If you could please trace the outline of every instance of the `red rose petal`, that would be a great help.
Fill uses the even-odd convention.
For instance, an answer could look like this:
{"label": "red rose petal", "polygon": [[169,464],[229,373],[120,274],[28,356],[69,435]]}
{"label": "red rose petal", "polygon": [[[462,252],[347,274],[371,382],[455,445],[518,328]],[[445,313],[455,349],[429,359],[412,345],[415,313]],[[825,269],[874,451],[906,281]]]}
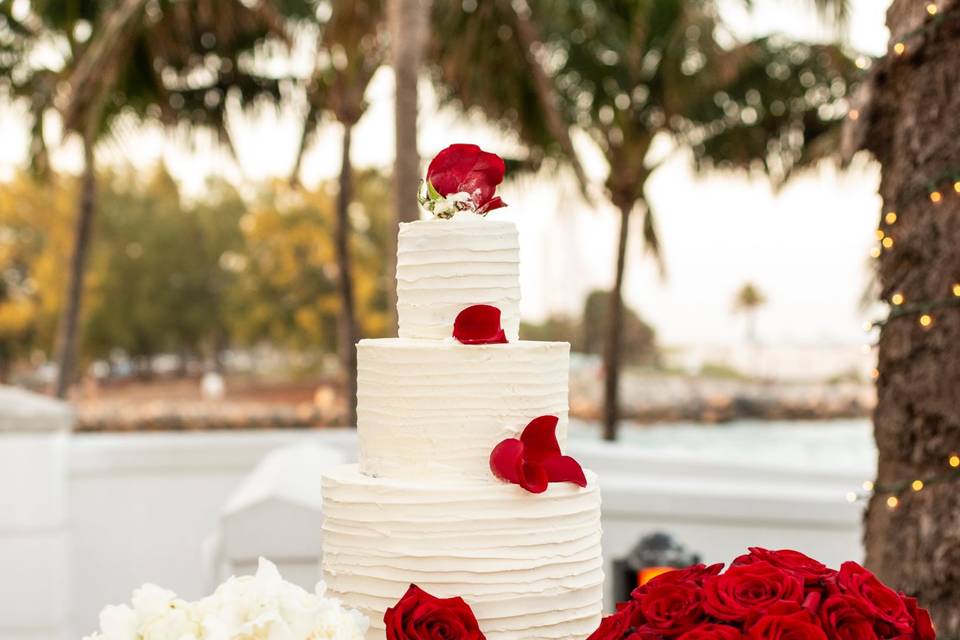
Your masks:
{"label": "red rose petal", "polygon": [[562,455],[556,436],[556,428],[558,424],[558,416],[546,415],[535,418],[525,427],[520,437],[524,447],[524,455],[526,459],[542,463],[546,458]]}
{"label": "red rose petal", "polygon": [[541,463],[546,472],[550,482],[572,482],[581,487],[587,487],[587,482],[582,467],[575,459],[569,456],[558,456],[546,459]]}
{"label": "red rose petal", "polygon": [[483,205],[477,209],[476,214],[484,215],[490,211],[507,206],[505,202],[498,196],[496,196],[488,201]]}
{"label": "red rose petal", "polygon": [[518,439],[510,438],[502,441],[492,451],[490,457],[490,468],[495,476],[508,482],[520,484],[520,467],[522,460],[524,446]]}
{"label": "red rose petal", "polygon": [[547,488],[550,480],[544,467],[539,463],[527,461],[523,461],[520,466],[520,478],[519,483],[523,488],[532,493],[543,493]]}
{"label": "red rose petal", "polygon": [[500,344],[508,342],[500,325],[501,312],[496,306],[479,304],[470,306],[464,309],[458,314],[454,322],[453,331],[453,338],[464,344]]}

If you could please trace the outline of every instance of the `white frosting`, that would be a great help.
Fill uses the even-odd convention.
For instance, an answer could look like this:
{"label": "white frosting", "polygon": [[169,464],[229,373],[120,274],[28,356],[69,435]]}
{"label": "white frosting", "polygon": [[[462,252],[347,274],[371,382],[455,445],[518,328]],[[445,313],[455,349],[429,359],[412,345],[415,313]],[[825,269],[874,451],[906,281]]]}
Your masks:
{"label": "white frosting", "polygon": [[324,477],[324,577],[330,593],[367,614],[372,622],[368,638],[384,639],[383,614],[414,583],[438,597],[462,596],[472,608],[488,640],[583,639],[597,627],[601,612],[603,576],[600,543],[600,495],[595,474],[587,472],[588,486],[584,489],[570,483],[554,483],[542,494],[530,494],[518,486],[493,480],[469,480],[426,483],[373,478],[361,473],[356,465],[341,466]]}
{"label": "white frosting", "polygon": [[531,419],[544,415],[558,416],[557,436],[562,447],[567,432],[569,347],[568,343],[524,341],[492,345],[463,345],[454,341],[397,339],[362,340],[358,346],[358,428],[361,470],[368,475],[401,479],[491,478],[489,456],[495,445],[505,438],[517,436]]}
{"label": "white frosting", "polygon": [[490,304],[501,310],[501,324],[509,341],[515,342],[519,335],[519,245],[516,227],[511,222],[490,220],[471,212],[462,212],[450,219],[433,219],[401,224],[398,238],[397,283],[399,334],[400,338],[418,338],[439,339],[451,337],[454,318],[466,307],[477,304]]}

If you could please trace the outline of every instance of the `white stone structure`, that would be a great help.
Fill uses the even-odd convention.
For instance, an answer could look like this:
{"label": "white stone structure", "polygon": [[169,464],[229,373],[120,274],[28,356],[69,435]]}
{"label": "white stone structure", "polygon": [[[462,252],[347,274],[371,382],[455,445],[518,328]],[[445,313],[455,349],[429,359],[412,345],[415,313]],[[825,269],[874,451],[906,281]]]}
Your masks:
{"label": "white stone structure", "polygon": [[63,403],[15,388],[0,387],[0,637],[4,640],[60,640],[68,638],[70,545],[66,500],[69,441],[73,418],[71,411]]}
{"label": "white stone structure", "polygon": [[255,574],[259,556],[267,557],[278,567],[287,580],[310,587],[321,579],[319,561],[322,538],[318,534],[322,526],[322,474],[347,460],[342,450],[310,443],[282,447],[268,454],[230,497],[220,514],[218,530],[210,539],[206,549],[210,590],[232,575]]}

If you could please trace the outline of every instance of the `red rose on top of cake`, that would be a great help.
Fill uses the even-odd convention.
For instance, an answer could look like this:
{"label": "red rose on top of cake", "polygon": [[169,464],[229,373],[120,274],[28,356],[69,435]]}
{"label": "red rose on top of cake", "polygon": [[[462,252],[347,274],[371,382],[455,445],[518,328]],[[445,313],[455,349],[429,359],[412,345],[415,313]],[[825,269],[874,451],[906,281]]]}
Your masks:
{"label": "red rose on top of cake", "polygon": [[505,169],[504,160],[495,154],[484,151],[475,144],[452,144],[439,153],[430,163],[424,188],[419,195],[420,204],[440,218],[449,218],[459,211],[470,211],[482,215],[506,205],[495,193],[497,187],[503,180]]}

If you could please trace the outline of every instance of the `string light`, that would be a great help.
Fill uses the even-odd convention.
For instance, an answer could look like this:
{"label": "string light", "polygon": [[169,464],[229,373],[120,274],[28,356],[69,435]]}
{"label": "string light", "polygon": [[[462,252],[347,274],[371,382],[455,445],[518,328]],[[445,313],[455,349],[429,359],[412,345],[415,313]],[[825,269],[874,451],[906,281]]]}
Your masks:
{"label": "string light", "polygon": [[960,297],[960,283],[955,283],[952,287],[952,292],[955,297]]}
{"label": "string light", "polygon": [[878,240],[882,240],[885,236],[885,232],[881,229],[879,229],[879,228],[875,230],[875,234]]}
{"label": "string light", "polygon": [[930,200],[935,204],[941,203],[942,199],[942,195],[940,191],[934,190],[929,195]]}
{"label": "string light", "polygon": [[899,499],[895,496],[889,496],[886,501],[887,507],[892,510],[897,508],[899,505]]}
{"label": "string light", "polygon": [[890,300],[892,304],[897,306],[902,305],[904,301],[904,297],[902,293],[898,292],[892,295]]}
{"label": "string light", "polygon": [[893,49],[896,55],[901,56],[905,52],[906,48],[905,44],[902,42],[895,42]]}
{"label": "string light", "polygon": [[870,377],[875,380],[879,378],[879,371],[877,368],[873,368],[870,372]]}
{"label": "string light", "polygon": [[880,247],[875,246],[871,248],[870,253],[869,253],[872,258],[879,258],[881,254],[881,250]]}
{"label": "string light", "polygon": [[887,236],[882,239],[881,243],[884,248],[889,250],[893,247],[894,242],[893,237]]}
{"label": "string light", "polygon": [[850,503],[854,503],[857,501],[858,497],[856,493],[854,492],[848,492],[846,497],[848,502]]}
{"label": "string light", "polygon": [[863,482],[862,486],[865,491],[873,491],[874,487],[874,483],[872,481],[868,480]]}
{"label": "string light", "polygon": [[954,190],[956,193],[960,193],[960,180],[956,180],[953,185]]}
{"label": "string light", "polygon": [[926,9],[928,13],[932,16],[937,14],[938,10],[937,5],[931,2],[926,5]]}
{"label": "string light", "polygon": [[920,492],[924,488],[924,484],[922,480],[916,479],[911,483],[911,487],[914,492]]}
{"label": "string light", "polygon": [[933,317],[929,314],[922,314],[919,319],[919,323],[922,327],[926,328],[930,327],[933,323]]}
{"label": "string light", "polygon": [[[932,485],[945,483],[960,480],[960,454],[954,453],[947,458],[948,469],[944,472],[910,480],[884,483],[875,483],[868,480],[861,483],[864,493],[848,492],[846,498],[849,502],[868,499],[871,495],[882,497],[887,507],[892,510],[899,507],[905,495],[922,492]],[[855,496],[855,500],[851,499],[851,495]]]}
{"label": "string light", "polygon": [[897,220],[897,213],[894,211],[888,211],[885,216],[885,222],[889,225],[893,225]]}
{"label": "string light", "polygon": [[854,121],[858,120],[860,114],[858,109],[851,109],[848,113],[848,115],[849,119]]}
{"label": "string light", "polygon": [[960,467],[960,458],[957,454],[953,454],[948,458],[948,463],[951,468],[956,468]]}

